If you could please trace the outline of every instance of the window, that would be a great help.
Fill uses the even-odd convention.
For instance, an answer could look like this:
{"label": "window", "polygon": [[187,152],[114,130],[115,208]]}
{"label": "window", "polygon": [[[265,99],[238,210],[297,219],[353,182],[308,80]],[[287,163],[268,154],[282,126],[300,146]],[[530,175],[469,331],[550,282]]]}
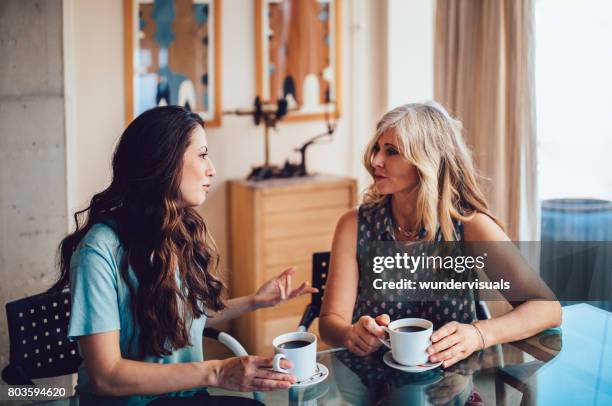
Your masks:
{"label": "window", "polygon": [[594,198],[612,200],[612,0],[536,0],[535,7],[535,62],[536,66],[535,75],[539,173],[539,193],[541,199],[574,197],[579,198]]}

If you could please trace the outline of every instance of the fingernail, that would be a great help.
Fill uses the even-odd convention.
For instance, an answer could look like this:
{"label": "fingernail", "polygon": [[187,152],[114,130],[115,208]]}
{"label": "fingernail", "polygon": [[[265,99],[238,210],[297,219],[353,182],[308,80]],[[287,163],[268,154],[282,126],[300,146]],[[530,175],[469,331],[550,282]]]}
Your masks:
{"label": "fingernail", "polygon": [[435,353],[434,352],[433,348],[429,347],[427,350],[427,353],[431,354]]}
{"label": "fingernail", "polygon": [[438,360],[438,358],[434,356],[430,358],[432,362],[437,362]]}

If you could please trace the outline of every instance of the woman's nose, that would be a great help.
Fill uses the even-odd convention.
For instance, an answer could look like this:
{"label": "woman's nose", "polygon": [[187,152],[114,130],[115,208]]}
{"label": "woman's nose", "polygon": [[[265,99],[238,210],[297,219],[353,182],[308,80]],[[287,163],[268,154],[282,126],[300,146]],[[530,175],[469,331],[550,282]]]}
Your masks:
{"label": "woman's nose", "polygon": [[383,167],[384,165],[384,160],[379,151],[372,156],[372,160],[371,162],[373,167]]}
{"label": "woman's nose", "polygon": [[209,159],[209,164],[206,171],[206,175],[211,177],[216,175],[216,170],[212,160]]}

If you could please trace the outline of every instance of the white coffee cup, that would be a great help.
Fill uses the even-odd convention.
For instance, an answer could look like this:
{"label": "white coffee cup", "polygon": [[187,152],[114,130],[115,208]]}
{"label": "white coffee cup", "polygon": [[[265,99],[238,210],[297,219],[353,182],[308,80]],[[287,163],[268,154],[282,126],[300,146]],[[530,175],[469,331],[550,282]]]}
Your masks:
{"label": "white coffee cup", "polygon": [[[426,350],[431,344],[431,337],[433,330],[433,324],[429,321],[425,319],[415,318],[405,318],[391,322],[388,326],[384,328],[389,335],[389,340],[381,339],[379,340],[391,350],[393,359],[400,364],[408,366],[414,366],[424,364],[428,361],[429,355]],[[418,327],[423,330],[410,332],[402,332],[397,330],[405,327]]]}
{"label": "white coffee cup", "polygon": [[[317,338],[314,334],[307,332],[294,332],[284,334],[277,337],[272,342],[275,353],[273,360],[273,369],[278,372],[287,373],[294,375],[298,382],[306,380],[315,374],[316,370],[316,360]],[[288,359],[293,363],[293,367],[287,370],[279,366],[282,359]],[[297,342],[307,342],[309,343],[295,348],[290,344],[296,345]]]}

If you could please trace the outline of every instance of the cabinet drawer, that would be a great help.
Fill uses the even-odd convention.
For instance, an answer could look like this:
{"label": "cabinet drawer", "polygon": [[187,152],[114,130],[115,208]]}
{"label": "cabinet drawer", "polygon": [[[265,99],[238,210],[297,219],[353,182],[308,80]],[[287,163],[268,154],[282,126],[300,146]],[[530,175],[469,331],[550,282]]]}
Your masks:
{"label": "cabinet drawer", "polygon": [[312,280],[312,261],[310,257],[309,260],[305,262],[292,262],[280,264],[265,268],[263,274],[264,280],[268,280],[276,276],[286,269],[292,266],[296,266],[296,272],[292,276],[292,282],[295,288],[302,282],[306,281],[310,283]]}
{"label": "cabinet drawer", "polygon": [[[265,308],[261,310],[261,318],[263,322],[280,318],[296,316],[302,316],[307,306],[311,301],[311,295],[307,294],[296,298],[286,302],[279,306]],[[297,329],[297,321],[295,325],[288,326],[289,329]]]}
{"label": "cabinet drawer", "polygon": [[348,205],[340,207],[327,207],[315,210],[306,210],[295,212],[277,212],[266,215],[263,219],[264,240],[291,238],[319,234],[333,234],[337,222],[342,215],[348,211]]}
{"label": "cabinet drawer", "polygon": [[326,251],[330,250],[333,237],[331,234],[316,235],[282,240],[275,240],[267,241],[264,247],[264,264],[265,268],[277,266],[277,265],[308,262],[312,260],[312,254],[315,252]]}
{"label": "cabinet drawer", "polygon": [[281,212],[294,212],[302,210],[335,207],[339,207],[350,208],[352,201],[352,190],[348,188],[335,189],[331,188],[330,189],[310,190],[302,192],[282,193],[278,193],[266,195],[263,200],[263,211],[265,214]]}

